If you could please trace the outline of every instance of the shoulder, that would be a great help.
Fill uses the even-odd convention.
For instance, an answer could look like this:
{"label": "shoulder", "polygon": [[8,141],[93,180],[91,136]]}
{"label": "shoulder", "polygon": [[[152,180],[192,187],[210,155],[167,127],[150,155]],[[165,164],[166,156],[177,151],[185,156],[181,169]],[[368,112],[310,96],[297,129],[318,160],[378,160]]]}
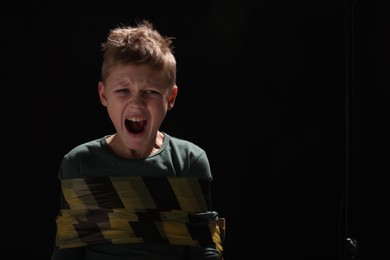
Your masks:
{"label": "shoulder", "polygon": [[86,169],[91,169],[88,167],[96,165],[96,163],[102,160],[106,155],[105,141],[105,137],[97,139],[83,143],[75,147],[63,156],[60,166],[60,170],[59,175],[60,179],[77,178],[82,176],[82,171]]}
{"label": "shoulder", "polygon": [[81,144],[75,147],[68,152],[65,156],[68,159],[72,159],[85,155],[99,151],[103,149],[104,148],[105,136],[101,138],[95,139]]}
{"label": "shoulder", "polygon": [[187,155],[198,156],[205,154],[205,150],[198,145],[188,140],[187,140],[173,136],[167,135],[169,134],[164,133],[167,139],[167,144],[169,148]]}
{"label": "shoulder", "polygon": [[212,179],[209,161],[205,150],[198,145],[190,141],[186,140],[180,138],[167,135],[165,133],[167,146],[164,150],[163,154],[166,154],[166,159],[168,158],[176,167],[174,168],[179,169],[180,174],[176,175],[198,177],[198,178],[210,180]]}

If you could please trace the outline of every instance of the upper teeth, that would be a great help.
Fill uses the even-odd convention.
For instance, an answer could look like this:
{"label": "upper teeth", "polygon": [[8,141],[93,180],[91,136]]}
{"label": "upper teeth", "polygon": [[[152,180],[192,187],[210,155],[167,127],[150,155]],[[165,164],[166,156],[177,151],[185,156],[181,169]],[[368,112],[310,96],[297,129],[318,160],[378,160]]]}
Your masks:
{"label": "upper teeth", "polygon": [[138,122],[144,121],[146,119],[140,118],[127,118],[127,120]]}

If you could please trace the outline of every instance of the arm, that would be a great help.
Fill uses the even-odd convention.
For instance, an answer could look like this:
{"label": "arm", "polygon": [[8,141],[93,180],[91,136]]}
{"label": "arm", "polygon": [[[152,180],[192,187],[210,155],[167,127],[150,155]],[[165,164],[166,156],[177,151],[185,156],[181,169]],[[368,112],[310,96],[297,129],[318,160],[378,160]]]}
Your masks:
{"label": "arm", "polygon": [[190,176],[200,178],[198,179],[203,179],[211,181],[212,180],[212,176],[209,161],[207,156],[205,152],[203,151],[200,155],[193,160],[190,170]]}
{"label": "arm", "polygon": [[[82,260],[83,258],[84,252],[84,248],[83,247],[75,248],[71,248],[61,249],[54,245],[51,260]],[[60,166],[60,170],[58,176],[60,180],[65,177],[69,178],[69,176],[73,176],[77,174],[73,168],[69,165],[67,160],[64,158]],[[62,205],[62,196],[61,197],[61,201],[60,205]],[[61,189],[61,193],[62,195],[62,190]]]}

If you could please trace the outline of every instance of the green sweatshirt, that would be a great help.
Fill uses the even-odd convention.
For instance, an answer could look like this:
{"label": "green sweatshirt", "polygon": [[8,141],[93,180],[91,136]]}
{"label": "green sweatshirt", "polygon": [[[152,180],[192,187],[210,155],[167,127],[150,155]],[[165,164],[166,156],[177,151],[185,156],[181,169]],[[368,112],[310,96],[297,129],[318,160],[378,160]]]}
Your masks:
{"label": "green sweatshirt", "polygon": [[[163,176],[194,177],[199,179],[212,181],[211,171],[207,155],[203,149],[191,142],[170,136],[164,132],[164,143],[158,152],[144,159],[124,159],[114,154],[110,149],[106,141],[106,136],[77,146],[64,156],[60,166],[58,176],[60,180],[77,178],[121,176]],[[204,246],[187,246],[151,243],[113,244],[108,243],[74,248],[60,249],[54,246],[52,260],[64,260],[68,259],[77,260],[100,260],[151,259],[167,260],[182,259],[219,259],[219,254],[214,245]],[[217,218],[217,212],[211,212],[215,214]],[[211,201],[207,202],[211,205]]]}

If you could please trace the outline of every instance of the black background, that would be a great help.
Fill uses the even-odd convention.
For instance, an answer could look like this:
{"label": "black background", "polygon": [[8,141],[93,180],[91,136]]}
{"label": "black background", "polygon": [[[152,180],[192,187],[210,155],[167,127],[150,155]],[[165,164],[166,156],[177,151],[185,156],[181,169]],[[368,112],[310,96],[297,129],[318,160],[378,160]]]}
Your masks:
{"label": "black background", "polygon": [[[345,259],[340,243],[347,235],[358,240],[360,250],[357,259],[390,259],[390,233],[388,144],[389,50],[389,10],[385,0],[339,1],[332,0],[264,1],[211,1],[152,2],[114,1],[104,2],[33,1],[9,3],[1,8],[1,61],[2,127],[4,147],[2,156],[1,209],[1,254],[8,254],[13,258],[49,259],[55,235],[55,217],[58,211],[59,191],[57,172],[61,158],[68,150],[81,143],[114,132],[103,105],[99,102],[97,88],[101,62],[100,44],[104,41],[110,29],[120,24],[133,24],[137,19],[150,19],[162,34],[175,37],[174,43],[178,66],[179,95],[174,109],[169,112],[161,129],[173,135],[195,142],[207,151],[214,176],[213,189],[214,208],[227,219],[226,260],[257,259]],[[344,206],[351,206],[350,219],[346,220]],[[353,21],[349,30],[346,21]]]}

